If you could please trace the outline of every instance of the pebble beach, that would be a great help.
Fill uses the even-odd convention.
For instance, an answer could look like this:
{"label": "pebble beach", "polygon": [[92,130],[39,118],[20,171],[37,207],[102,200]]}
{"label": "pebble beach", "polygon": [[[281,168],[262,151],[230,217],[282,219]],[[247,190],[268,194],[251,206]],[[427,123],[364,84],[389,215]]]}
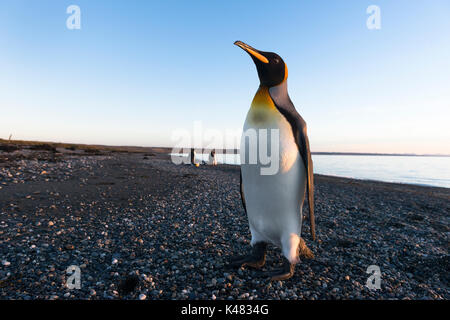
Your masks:
{"label": "pebble beach", "polygon": [[[252,269],[228,269],[228,257],[249,252],[250,234],[239,191],[239,167],[230,165],[207,166],[175,165],[165,153],[146,153],[99,151],[89,152],[57,148],[20,148],[0,151],[0,299],[137,299],[144,300],[167,299],[284,299],[334,299],[450,299],[449,279],[450,189],[368,181],[316,175],[316,242],[311,239],[308,220],[305,214],[302,236],[316,258],[300,260],[292,279],[271,283],[262,273]],[[269,246],[266,264],[261,271],[269,271],[281,265],[280,249]],[[370,275],[366,271],[370,265],[377,265],[381,271],[380,289],[370,289],[365,285]],[[80,289],[69,289],[66,285],[68,267],[73,265],[80,267]]]}

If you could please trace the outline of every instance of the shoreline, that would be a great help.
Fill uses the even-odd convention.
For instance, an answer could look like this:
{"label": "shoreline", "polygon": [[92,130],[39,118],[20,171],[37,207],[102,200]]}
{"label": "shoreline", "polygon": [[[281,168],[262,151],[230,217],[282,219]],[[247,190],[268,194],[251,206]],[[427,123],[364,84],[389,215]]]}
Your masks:
{"label": "shoreline", "polygon": [[429,188],[436,189],[437,192],[442,191],[444,194],[450,191],[450,188],[436,186],[416,183],[409,183],[393,182],[378,180],[366,179],[360,178],[356,178],[340,176],[331,175],[317,174],[315,172],[314,176],[319,176],[331,178],[344,179],[353,181],[366,182],[371,184],[375,184],[377,183],[390,185],[392,187],[397,186],[402,189],[408,189],[408,187],[412,187]]}
{"label": "shoreline", "polygon": [[[314,173],[314,175],[333,177],[345,179],[356,180],[360,181],[377,182],[387,183],[392,184],[396,184],[408,186],[418,186],[432,188],[440,188],[450,190],[450,187],[445,187],[433,185],[417,183],[396,182],[390,181],[377,180],[365,178],[358,178],[345,176],[331,175],[322,174],[318,173]],[[218,164],[224,165],[239,166],[241,165],[239,164],[230,164],[218,162]],[[186,154],[181,155],[179,154],[174,154],[175,156],[180,157],[187,157],[190,155]],[[201,163],[204,160],[196,158],[196,160]],[[168,156],[170,160],[170,158],[172,154],[170,153],[169,152]],[[207,154],[203,154],[201,155],[205,155]]]}
{"label": "shoreline", "polygon": [[[56,148],[61,148],[74,147],[79,149],[88,148],[96,148],[101,150],[114,151],[112,150],[127,152],[146,152],[153,151],[170,154],[174,148],[172,147],[155,147],[133,146],[129,146],[125,145],[121,146],[109,145],[93,144],[71,143],[44,141],[14,140],[0,139],[0,145],[17,145],[21,146],[40,145],[44,144],[53,146]],[[376,153],[354,152],[331,152],[318,151],[310,153],[314,155],[334,155],[367,156],[397,156],[420,157],[450,157],[450,154],[427,154],[405,153]],[[230,149],[216,148],[216,154],[239,154],[239,149]],[[201,150],[203,154],[208,154],[213,149],[203,148],[194,148],[196,151]],[[177,148],[181,150],[188,150],[191,148]]]}
{"label": "shoreline", "polygon": [[[32,141],[13,140],[9,141],[4,139],[0,139],[0,153],[5,153],[33,149],[40,150],[42,147],[44,150],[67,154],[73,153],[80,154],[92,154],[123,153],[131,153],[151,155],[158,155],[158,157],[170,159],[173,149],[168,147],[154,147],[122,146],[92,145],[83,144],[63,143]],[[377,153],[334,152],[312,152],[312,155],[353,156],[392,156],[399,157],[403,156],[412,157],[450,157],[450,155],[430,154],[399,154]],[[396,184],[413,185],[426,187],[450,189],[450,187],[446,187],[432,184],[416,183],[401,182],[382,180],[377,180],[369,178],[359,178],[347,176],[329,175],[331,177],[335,177],[367,181],[391,183]],[[232,153],[228,153],[227,150],[217,150],[216,154],[226,155],[227,154],[236,154],[240,151],[236,148]],[[210,153],[205,151],[208,149],[194,148],[202,151],[201,155],[206,156]],[[185,156],[189,156],[189,154],[181,153]],[[182,150],[187,150],[190,148],[185,148]],[[240,164],[231,164],[238,166]],[[325,175],[318,173],[314,173],[320,175]],[[197,159],[201,162],[203,160]]]}

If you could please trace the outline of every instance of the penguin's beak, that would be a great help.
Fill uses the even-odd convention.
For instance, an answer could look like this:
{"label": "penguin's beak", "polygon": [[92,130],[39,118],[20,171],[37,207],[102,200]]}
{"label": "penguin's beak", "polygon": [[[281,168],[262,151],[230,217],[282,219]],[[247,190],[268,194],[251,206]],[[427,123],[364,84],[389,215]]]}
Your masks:
{"label": "penguin's beak", "polygon": [[258,50],[248,45],[241,41],[237,41],[233,43],[241,48],[253,57],[264,63],[269,63],[269,60]]}

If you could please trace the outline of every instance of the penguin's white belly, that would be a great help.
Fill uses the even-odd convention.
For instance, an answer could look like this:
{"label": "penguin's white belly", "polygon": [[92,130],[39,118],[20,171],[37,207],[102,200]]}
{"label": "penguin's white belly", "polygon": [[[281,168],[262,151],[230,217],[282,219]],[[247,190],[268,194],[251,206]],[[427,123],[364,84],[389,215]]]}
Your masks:
{"label": "penguin's white belly", "polygon": [[[306,174],[304,165],[293,135],[290,124],[277,110],[251,109],[247,117],[241,142],[241,166],[243,190],[250,229],[252,234],[252,244],[261,241],[268,242],[283,248],[285,255],[293,259],[301,233],[302,217],[301,211],[305,195],[306,185]],[[249,163],[253,151],[260,150],[264,143],[267,147],[267,155],[275,151],[278,157],[271,156],[273,161],[278,161],[278,170],[272,174],[262,174],[261,169],[275,164],[262,164],[259,153],[256,164]],[[261,139],[260,133],[264,136],[264,129],[269,132],[273,129],[278,129],[279,135],[279,148],[272,146],[270,136],[266,133],[267,139]],[[253,129],[256,133],[257,139],[247,139],[248,136],[255,136],[250,133]]]}

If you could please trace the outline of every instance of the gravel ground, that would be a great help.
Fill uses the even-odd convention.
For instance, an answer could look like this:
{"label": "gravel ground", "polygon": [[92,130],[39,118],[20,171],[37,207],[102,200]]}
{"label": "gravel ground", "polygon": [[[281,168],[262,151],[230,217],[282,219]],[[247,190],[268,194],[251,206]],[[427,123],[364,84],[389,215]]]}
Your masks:
{"label": "gravel ground", "polygon": [[[282,282],[271,282],[252,269],[229,270],[225,267],[228,256],[248,252],[250,236],[239,192],[239,167],[226,165],[193,167],[186,165],[176,166],[160,155],[125,154],[113,153],[92,156],[35,151],[26,154],[14,152],[0,154],[0,299],[301,299],[449,299],[449,229],[450,189],[412,186],[320,176],[316,176],[316,220],[318,241],[313,242],[310,237],[308,219],[304,221],[303,237],[315,255],[314,259],[301,261],[293,278]],[[365,286],[368,276],[366,270],[369,265],[378,265],[381,271],[381,290],[370,290]],[[68,289],[65,285],[69,265],[78,265],[81,271],[81,289]],[[267,262],[263,270],[269,271],[281,264],[280,249],[269,247]]]}

